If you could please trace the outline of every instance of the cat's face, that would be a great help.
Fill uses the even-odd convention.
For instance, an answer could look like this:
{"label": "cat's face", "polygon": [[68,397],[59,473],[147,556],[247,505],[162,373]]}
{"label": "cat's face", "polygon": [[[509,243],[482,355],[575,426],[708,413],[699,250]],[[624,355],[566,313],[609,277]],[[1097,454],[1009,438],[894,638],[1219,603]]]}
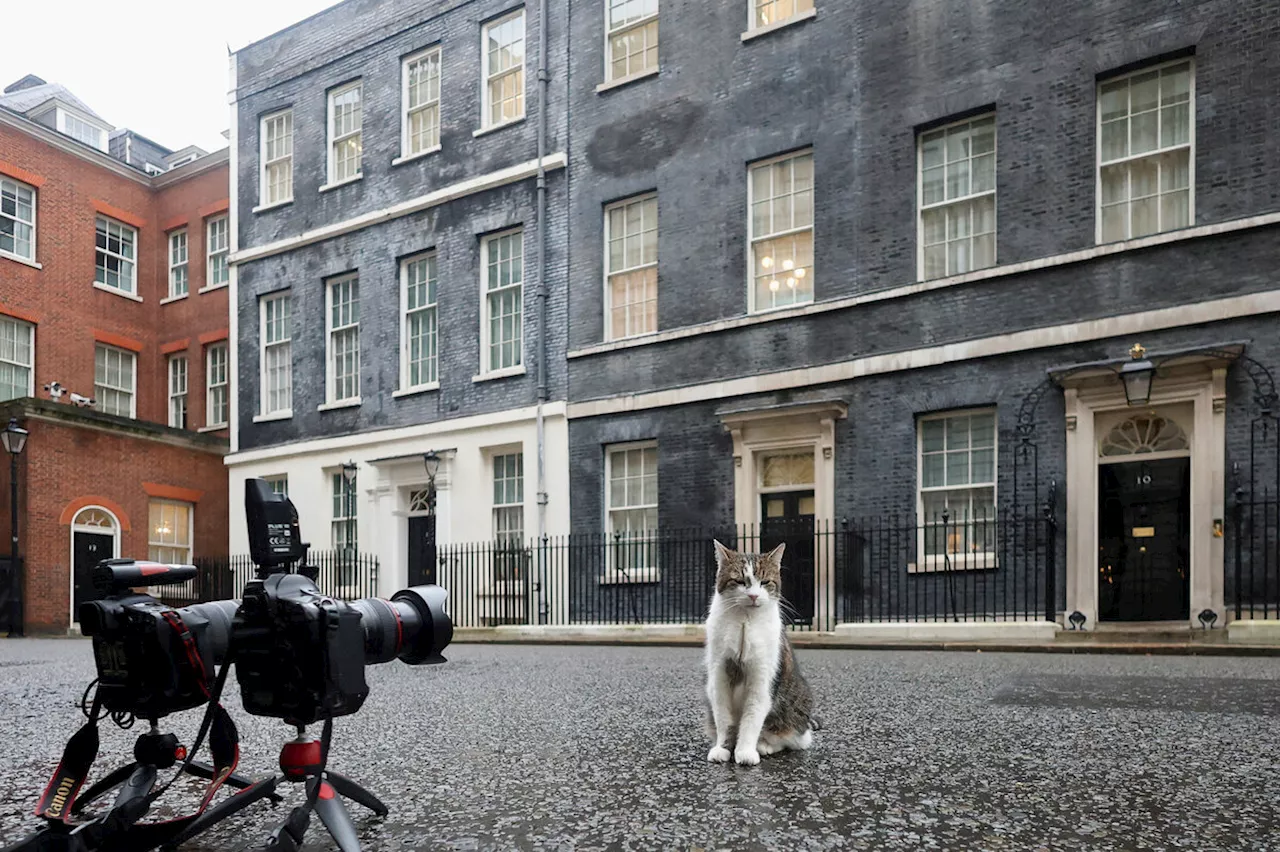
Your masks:
{"label": "cat's face", "polygon": [[716,592],[730,603],[750,607],[760,607],[779,600],[781,583],[781,559],[786,544],[780,544],[768,554],[743,553],[727,548],[718,541],[714,541],[717,564]]}

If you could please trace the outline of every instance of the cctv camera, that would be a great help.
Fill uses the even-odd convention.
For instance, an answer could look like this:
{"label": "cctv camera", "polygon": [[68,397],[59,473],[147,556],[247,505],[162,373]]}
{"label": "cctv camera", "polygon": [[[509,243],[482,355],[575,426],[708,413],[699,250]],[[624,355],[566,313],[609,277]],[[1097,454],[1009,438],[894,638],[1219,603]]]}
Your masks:
{"label": "cctv camera", "polygon": [[89,406],[93,406],[95,402],[94,398],[85,397],[73,392],[71,394],[71,401],[75,404],[82,407]]}
{"label": "cctv camera", "polygon": [[59,382],[55,381],[48,384],[44,385],[44,390],[48,392],[51,398],[57,400],[63,396],[65,392],[65,389]]}

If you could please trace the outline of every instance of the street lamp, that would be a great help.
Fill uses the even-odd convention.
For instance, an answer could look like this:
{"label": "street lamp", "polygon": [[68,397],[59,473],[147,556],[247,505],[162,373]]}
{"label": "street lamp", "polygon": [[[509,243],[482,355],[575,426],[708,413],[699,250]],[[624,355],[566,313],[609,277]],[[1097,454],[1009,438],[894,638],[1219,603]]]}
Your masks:
{"label": "street lamp", "polygon": [[341,465],[344,482],[345,509],[347,529],[346,539],[347,565],[348,570],[346,580],[350,581],[355,535],[354,488],[354,483],[357,472],[357,465],[353,460]]}
{"label": "street lamp", "polygon": [[23,636],[23,615],[18,555],[18,458],[25,446],[28,431],[20,427],[16,418],[10,418],[8,425],[0,435],[0,439],[11,458],[11,549],[10,572],[10,620],[9,637]]}
{"label": "street lamp", "polygon": [[428,477],[427,498],[427,509],[428,513],[427,528],[428,535],[427,564],[427,577],[431,582],[435,582],[436,563],[437,559],[436,544],[436,520],[435,515],[437,495],[437,490],[435,482],[440,462],[440,458],[435,450],[429,450],[423,456],[424,466]]}
{"label": "street lamp", "polygon": [[1129,407],[1144,406],[1149,402],[1152,383],[1156,368],[1152,362],[1145,358],[1146,350],[1141,344],[1135,344],[1130,351],[1131,360],[1121,368],[1120,377],[1123,383],[1126,397]]}
{"label": "street lamp", "polygon": [[435,513],[436,495],[436,488],[435,481],[439,466],[440,460],[438,454],[433,450],[429,450],[424,455],[424,464],[428,478],[428,515],[433,517]]}

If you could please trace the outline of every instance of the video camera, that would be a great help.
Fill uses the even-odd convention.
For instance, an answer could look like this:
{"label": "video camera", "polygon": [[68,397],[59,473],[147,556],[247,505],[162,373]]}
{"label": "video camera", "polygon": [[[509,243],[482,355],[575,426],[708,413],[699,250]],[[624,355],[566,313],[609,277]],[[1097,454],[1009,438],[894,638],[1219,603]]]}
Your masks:
{"label": "video camera", "polygon": [[263,479],[246,482],[246,515],[248,520],[251,557],[259,569],[259,578],[247,584],[232,626],[238,679],[244,708],[251,714],[274,717],[299,725],[354,713],[361,707],[369,691],[364,675],[364,665],[388,662],[397,657],[410,665],[445,663],[441,652],[452,639],[452,624],[444,611],[445,589],[432,585],[404,589],[388,599],[368,598],[347,602],[322,594],[312,572],[290,573],[292,564],[305,560],[307,545],[299,540],[297,511],[287,497],[274,493]]}
{"label": "video camera", "polygon": [[[445,663],[441,652],[452,641],[452,624],[444,609],[447,592],[434,584],[405,589],[387,598],[366,598],[348,602],[324,594],[316,584],[318,569],[305,564],[309,546],[300,539],[297,509],[287,497],[275,494],[263,479],[246,482],[245,503],[251,555],[258,577],[246,584],[241,598],[172,608],[139,589],[184,582],[196,577],[197,567],[126,559],[104,560],[93,569],[93,582],[101,598],[82,604],[79,614],[82,632],[92,638],[98,678],[91,708],[88,689],[80,705],[89,721],[71,738],[35,812],[47,822],[39,831],[3,852],[146,850],[162,845],[169,849],[264,797],[280,800],[273,790],[280,781],[306,782],[308,798],[271,837],[267,848],[278,852],[297,852],[313,809],[343,849],[358,849],[354,826],[337,796],[347,797],[384,816],[388,809],[373,794],[326,766],[333,719],[359,711],[369,693],[364,666],[399,659],[411,665]],[[279,718],[298,728],[298,736],[280,752],[282,774],[254,782],[234,772],[239,760],[238,733],[219,700],[229,669],[235,665],[244,708],[252,714]],[[151,729],[139,737],[133,763],[118,768],[80,793],[98,749],[97,724],[104,709],[120,727],[132,726],[135,716],[148,719]],[[209,787],[197,812],[160,823],[139,823],[152,804],[183,772],[209,780]],[[158,727],[159,717],[208,704],[198,737],[189,751]],[[121,791],[106,813],[79,825],[70,820],[88,803],[117,788]],[[224,782],[241,792],[210,809],[213,796]],[[207,733],[213,765],[192,760]],[[171,781],[156,788],[156,771],[182,763]],[[325,729],[319,740],[305,739],[305,725],[323,720]]]}
{"label": "video camera", "polygon": [[91,637],[98,674],[98,696],[106,710],[154,719],[204,704],[209,698],[209,685],[216,667],[224,661],[237,601],[217,601],[174,610],[148,594],[133,591],[140,587],[181,583],[194,577],[198,569],[189,565],[171,565],[112,558],[98,563],[92,574],[94,588],[104,598],[83,603],[78,614],[83,635]]}

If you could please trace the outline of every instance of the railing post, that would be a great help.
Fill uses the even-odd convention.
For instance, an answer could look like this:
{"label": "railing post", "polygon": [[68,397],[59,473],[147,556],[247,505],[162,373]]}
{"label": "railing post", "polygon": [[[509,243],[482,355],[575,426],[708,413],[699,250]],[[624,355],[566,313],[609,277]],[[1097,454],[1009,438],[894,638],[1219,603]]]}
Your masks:
{"label": "railing post", "polygon": [[548,607],[546,591],[547,581],[547,549],[549,540],[547,534],[543,533],[538,544],[538,577],[537,584],[538,606],[538,624],[543,625],[548,624]]}
{"label": "railing post", "polygon": [[[1045,504],[1043,509],[1046,528],[1045,574],[1045,620],[1053,623],[1056,619],[1056,521],[1051,497]],[[1049,491],[1052,495],[1052,484]]]}
{"label": "railing post", "polygon": [[[1242,618],[1242,605],[1243,601],[1242,586],[1243,565],[1242,560],[1243,496],[1241,488],[1237,487],[1234,492],[1235,498],[1232,514],[1232,529],[1234,540],[1234,557],[1236,600],[1236,607],[1235,618],[1238,620]],[[1251,576],[1250,593],[1252,599],[1253,587],[1252,578]]]}

